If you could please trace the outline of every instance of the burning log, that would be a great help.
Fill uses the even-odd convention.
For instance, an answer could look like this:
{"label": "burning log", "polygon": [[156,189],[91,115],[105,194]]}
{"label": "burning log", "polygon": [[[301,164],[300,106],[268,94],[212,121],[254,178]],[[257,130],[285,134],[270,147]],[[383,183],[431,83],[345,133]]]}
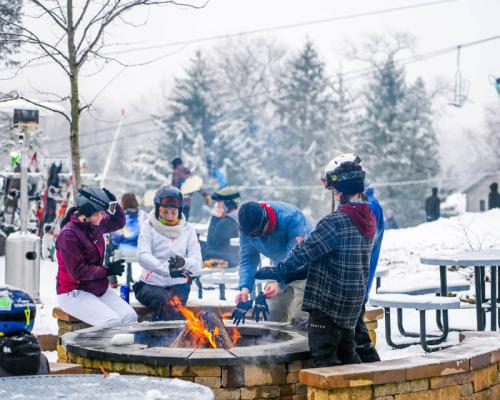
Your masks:
{"label": "burning log", "polygon": [[221,348],[228,349],[234,347],[233,342],[226,329],[220,317],[216,314],[209,312],[203,312],[195,317],[198,323],[194,324],[193,320],[187,319],[186,324],[175,340],[170,346],[173,348],[181,348],[185,347],[192,348],[200,348],[204,347],[213,348]]}

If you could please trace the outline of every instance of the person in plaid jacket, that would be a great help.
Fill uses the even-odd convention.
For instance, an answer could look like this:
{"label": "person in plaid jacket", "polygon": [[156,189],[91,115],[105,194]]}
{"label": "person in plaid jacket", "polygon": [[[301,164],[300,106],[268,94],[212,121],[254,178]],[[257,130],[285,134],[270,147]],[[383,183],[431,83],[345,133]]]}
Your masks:
{"label": "person in plaid jacket", "polygon": [[302,309],[309,312],[308,334],[311,357],[317,367],[357,363],[361,361],[355,350],[355,341],[354,330],[364,302],[369,274],[370,259],[376,228],[375,217],[368,204],[362,200],[365,174],[361,166],[352,162],[344,162],[331,173],[326,175],[326,184],[333,186],[337,209],[322,219],[308,238],[294,248],[288,256],[274,268],[263,268],[256,273],[257,279],[277,279],[285,283],[296,278],[297,272],[300,268],[308,268],[306,284]]}

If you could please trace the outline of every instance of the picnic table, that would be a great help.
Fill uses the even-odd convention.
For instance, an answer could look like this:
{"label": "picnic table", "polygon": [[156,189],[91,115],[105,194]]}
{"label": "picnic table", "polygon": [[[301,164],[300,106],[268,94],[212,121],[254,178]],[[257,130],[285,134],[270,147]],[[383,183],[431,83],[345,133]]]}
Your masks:
{"label": "picnic table", "polygon": [[[440,270],[440,274],[441,296],[446,296],[448,292],[447,283],[447,266],[468,267],[474,267],[475,280],[474,281],[476,302],[475,306],[476,310],[477,330],[481,331],[486,329],[486,311],[489,307],[491,311],[491,331],[497,330],[497,324],[500,320],[500,310],[498,310],[498,297],[500,288],[497,276],[500,263],[500,250],[473,250],[471,251],[461,252],[449,255],[442,255],[438,254],[430,256],[424,256],[420,258],[421,264],[439,266]],[[491,285],[490,302],[486,300],[485,279],[486,266],[490,268],[491,276]],[[447,322],[448,316],[447,311],[443,311],[443,317]]]}
{"label": "picnic table", "polygon": [[143,376],[128,376],[110,375],[107,379],[100,375],[37,375],[31,376],[0,378],[0,396],[1,400],[18,399],[42,399],[46,400],[55,399],[91,399],[102,398],[108,400],[117,400],[147,398],[174,398],[178,400],[189,400],[193,399],[206,400],[214,400],[214,394],[210,389],[202,385],[178,379],[160,378],[155,378]]}

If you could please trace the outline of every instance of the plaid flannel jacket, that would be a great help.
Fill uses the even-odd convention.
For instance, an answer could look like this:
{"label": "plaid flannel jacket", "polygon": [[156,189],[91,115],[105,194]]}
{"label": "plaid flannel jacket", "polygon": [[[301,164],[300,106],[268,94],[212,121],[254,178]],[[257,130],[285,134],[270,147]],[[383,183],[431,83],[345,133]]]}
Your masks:
{"label": "plaid flannel jacket", "polygon": [[310,262],[302,308],[304,311],[319,310],[330,316],[334,323],[344,328],[353,329],[360,314],[366,291],[369,273],[369,265],[373,239],[363,236],[355,225],[345,213],[337,211],[330,214],[323,218],[308,238],[294,248],[286,259],[282,261],[278,267],[283,271],[292,271],[305,264]]}

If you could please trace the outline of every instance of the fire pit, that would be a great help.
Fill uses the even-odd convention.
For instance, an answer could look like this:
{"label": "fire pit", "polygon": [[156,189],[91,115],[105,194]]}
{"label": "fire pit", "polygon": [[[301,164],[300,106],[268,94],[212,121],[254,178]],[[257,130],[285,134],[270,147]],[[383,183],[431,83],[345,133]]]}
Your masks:
{"label": "fire pit", "polygon": [[[215,324],[208,329],[214,334],[215,349],[211,340],[201,340],[199,335],[192,336],[192,329],[187,329],[189,317],[186,321],[155,322],[146,322],[106,328],[90,328],[65,334],[62,339],[70,362],[82,364],[87,373],[101,373],[118,372],[124,374],[135,374],[168,377],[176,377],[209,386],[219,399],[248,399],[259,398],[278,399],[296,395],[300,398],[306,394],[306,386],[299,384],[299,370],[308,365],[309,351],[305,333],[290,325],[279,323],[247,323],[236,330],[234,326],[227,321],[223,323],[216,318]],[[111,345],[111,339],[117,334],[133,334],[133,344],[119,346]],[[227,336],[225,340],[220,339],[222,329]],[[178,347],[187,343],[191,347]],[[208,321],[212,321],[212,316],[208,316]],[[220,346],[220,341],[228,346]]]}

